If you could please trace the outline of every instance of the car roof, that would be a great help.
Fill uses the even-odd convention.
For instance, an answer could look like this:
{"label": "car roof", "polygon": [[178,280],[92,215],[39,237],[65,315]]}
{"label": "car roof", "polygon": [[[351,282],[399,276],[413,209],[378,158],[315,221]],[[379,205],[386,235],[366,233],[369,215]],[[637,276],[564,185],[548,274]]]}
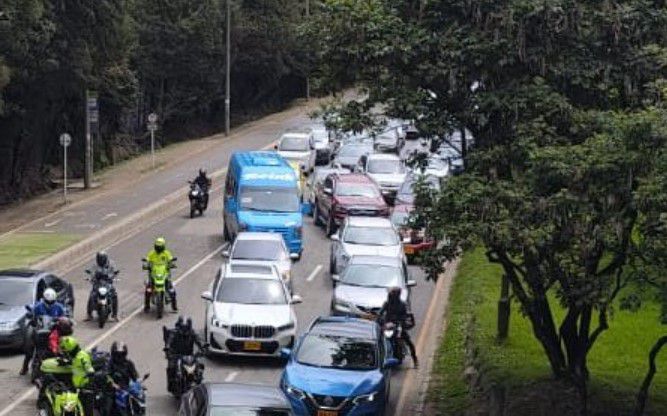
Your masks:
{"label": "car roof", "polygon": [[214,383],[208,382],[202,384],[206,389],[208,394],[209,404],[215,406],[251,406],[255,408],[291,409],[290,404],[280,389],[272,385],[262,385],[235,383]]}
{"label": "car roof", "polygon": [[285,138],[308,138],[310,137],[310,133],[304,132],[286,132],[281,135],[280,140],[284,139]]}
{"label": "car roof", "polygon": [[379,217],[355,216],[348,216],[347,221],[349,226],[358,227],[381,228],[391,228],[392,226],[391,222],[387,218]]}
{"label": "car roof", "polygon": [[368,159],[371,160],[386,160],[397,161],[401,161],[401,160],[397,155],[391,154],[377,153],[372,154],[368,155]]}
{"label": "car roof", "polygon": [[364,174],[358,173],[334,173],[338,178],[339,182],[350,183],[374,183],[373,180]]}
{"label": "car roof", "polygon": [[33,270],[29,269],[9,269],[5,270],[0,270],[0,278],[19,278],[32,279],[36,278],[45,273],[44,271]]}
{"label": "car roof", "polygon": [[264,241],[268,240],[275,241],[279,241],[283,238],[281,234],[277,233],[269,232],[251,232],[245,231],[239,233],[236,237],[236,241],[252,240],[250,241]]}
{"label": "car roof", "polygon": [[377,325],[374,321],[346,316],[329,316],[316,318],[311,324],[309,331],[310,334],[317,335],[336,336],[365,339],[378,339],[378,329]]}
{"label": "car roof", "polygon": [[275,266],[265,261],[243,260],[233,260],[223,265],[223,278],[231,278],[233,279],[240,278],[272,280],[280,280],[281,278]]}
{"label": "car roof", "polygon": [[349,261],[348,265],[356,264],[379,265],[396,267],[400,267],[402,260],[401,258],[394,256],[370,255],[353,255]]}

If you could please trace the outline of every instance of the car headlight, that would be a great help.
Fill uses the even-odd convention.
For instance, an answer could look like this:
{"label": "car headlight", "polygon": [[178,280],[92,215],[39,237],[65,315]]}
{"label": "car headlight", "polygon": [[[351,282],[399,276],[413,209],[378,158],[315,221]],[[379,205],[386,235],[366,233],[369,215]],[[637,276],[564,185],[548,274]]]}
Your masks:
{"label": "car headlight", "polygon": [[358,396],[353,399],[353,403],[356,405],[359,405],[367,403],[372,403],[376,400],[378,395],[376,391],[372,393]]}
{"label": "car headlight", "polygon": [[279,332],[295,329],[295,322],[290,322],[290,323],[280,326],[277,328]]}
{"label": "car headlight", "polygon": [[285,390],[287,394],[291,396],[300,400],[302,400],[306,398],[306,394],[301,390],[293,386],[286,384],[285,386]]}

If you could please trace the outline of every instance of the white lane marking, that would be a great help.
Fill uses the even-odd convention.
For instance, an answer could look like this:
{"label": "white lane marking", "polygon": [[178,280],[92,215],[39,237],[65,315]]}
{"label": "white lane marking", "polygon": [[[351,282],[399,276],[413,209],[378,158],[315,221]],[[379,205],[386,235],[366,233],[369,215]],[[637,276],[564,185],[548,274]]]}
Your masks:
{"label": "white lane marking", "polygon": [[307,278],[306,280],[309,282],[313,280],[322,269],[324,267],[320,264],[319,263]]}
{"label": "white lane marking", "polygon": [[225,379],[224,381],[228,383],[231,382],[237,377],[238,373],[237,371],[232,371],[234,372],[229,373]]}
{"label": "white lane marking", "polygon": [[99,225],[97,224],[93,224],[86,223],[82,224],[76,224],[75,227],[78,228],[83,228],[94,229],[99,227]]}
{"label": "white lane marking", "polygon": [[[102,335],[88,344],[85,348],[89,350],[93,348],[111,336],[135,317],[143,312],[143,305],[141,305],[129,315],[107,331]],[[176,285],[222,251],[225,246],[224,244],[207,255],[189,269],[173,282]],[[29,388],[9,405],[0,412],[0,416],[7,416],[21,403],[37,392],[35,388]]]}
{"label": "white lane marking", "polygon": [[114,212],[112,213],[106,214],[102,219],[102,221],[105,221],[111,218],[119,216],[118,215],[118,214]]}
{"label": "white lane marking", "polygon": [[56,225],[62,221],[64,219],[62,218],[56,220],[55,221],[49,222],[44,223],[44,227],[46,227],[48,228]]}

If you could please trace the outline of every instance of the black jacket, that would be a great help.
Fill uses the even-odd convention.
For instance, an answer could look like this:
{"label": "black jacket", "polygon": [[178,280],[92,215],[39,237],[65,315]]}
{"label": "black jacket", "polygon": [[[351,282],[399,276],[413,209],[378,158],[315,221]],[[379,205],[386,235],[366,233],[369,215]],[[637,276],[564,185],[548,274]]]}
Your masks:
{"label": "black jacket", "polygon": [[168,356],[176,356],[193,355],[195,344],[200,350],[204,347],[193,329],[187,330],[174,328],[170,329],[163,327],[163,336],[165,344],[165,350]]}
{"label": "black jacket", "polygon": [[379,313],[379,317],[382,322],[392,322],[399,323],[402,325],[404,325],[409,313],[407,306],[402,300],[398,300],[398,302],[391,302],[386,301],[383,305]]}
{"label": "black jacket", "polygon": [[130,381],[138,379],[139,376],[134,363],[130,360],[127,359],[122,361],[110,361],[110,374],[115,383],[119,385],[123,388],[127,388],[130,382]]}

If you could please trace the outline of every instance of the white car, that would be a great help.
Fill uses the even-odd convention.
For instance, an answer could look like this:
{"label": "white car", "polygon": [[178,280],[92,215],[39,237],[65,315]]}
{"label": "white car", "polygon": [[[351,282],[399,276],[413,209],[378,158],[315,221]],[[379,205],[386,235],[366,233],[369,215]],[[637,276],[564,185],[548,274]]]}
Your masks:
{"label": "white car", "polygon": [[289,161],[294,161],[298,162],[300,166],[305,173],[311,172],[315,166],[316,162],[316,158],[315,141],[312,133],[307,133],[289,132],[283,134],[278,141],[275,148],[280,155]]}
{"label": "white car", "polygon": [[275,267],[262,264],[236,264],[232,262],[223,266],[213,282],[210,290],[203,293],[202,297],[206,302],[206,318],[204,333],[210,352],[226,355],[255,355],[279,357],[281,349],[292,347],[297,333],[297,318],[292,305],[302,301],[298,295],[291,296],[288,289]]}
{"label": "white car", "polygon": [[403,162],[397,155],[389,154],[369,154],[361,157],[359,163],[359,170],[373,179],[379,186],[383,196],[390,201],[394,199],[398,190],[406,178],[407,170]]}
{"label": "white car", "polygon": [[336,234],[331,235],[332,242],[330,254],[330,274],[338,274],[345,268],[351,257],[360,255],[381,256],[404,258],[404,249],[398,232],[389,219],[377,217],[359,217],[351,216],[346,218]]}
{"label": "white car", "polygon": [[298,259],[298,254],[294,253],[290,253],[281,234],[268,232],[240,232],[236,238],[230,249],[224,250],[222,254],[235,264],[243,264],[247,263],[256,264],[262,264],[270,266],[275,266],[291,292],[293,288],[292,279],[292,261]]}
{"label": "white car", "polygon": [[313,136],[314,140],[314,145],[316,153],[316,161],[317,165],[324,165],[328,164],[331,158],[332,154],[332,144],[330,138],[330,134],[324,125],[315,125],[311,127],[311,132]]}

